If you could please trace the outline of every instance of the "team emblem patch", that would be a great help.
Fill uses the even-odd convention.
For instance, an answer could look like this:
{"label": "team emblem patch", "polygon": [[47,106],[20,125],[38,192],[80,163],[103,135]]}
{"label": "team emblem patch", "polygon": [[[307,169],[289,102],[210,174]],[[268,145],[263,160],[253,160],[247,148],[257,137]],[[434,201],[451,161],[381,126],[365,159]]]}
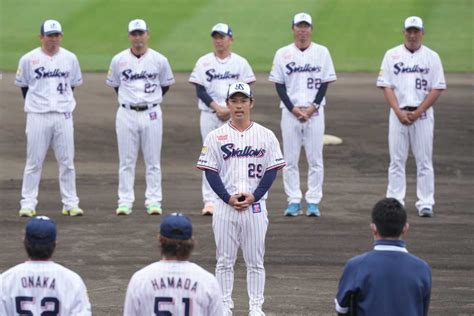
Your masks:
{"label": "team emblem patch", "polygon": [[228,139],[228,135],[227,134],[225,135],[218,135],[217,138],[219,141],[226,141]]}
{"label": "team emblem patch", "polygon": [[207,153],[208,151],[208,147],[207,146],[203,146],[201,151],[201,155],[202,153],[203,155]]}
{"label": "team emblem patch", "polygon": [[149,113],[150,119],[151,120],[156,120],[157,118],[157,113],[155,112],[151,112]]}
{"label": "team emblem patch", "polygon": [[255,203],[253,204],[252,205],[252,212],[255,213],[261,213],[262,209],[261,211],[261,207],[260,203]]}
{"label": "team emblem patch", "polygon": [[72,117],[72,113],[70,112],[65,112],[64,115],[65,119],[68,119]]}

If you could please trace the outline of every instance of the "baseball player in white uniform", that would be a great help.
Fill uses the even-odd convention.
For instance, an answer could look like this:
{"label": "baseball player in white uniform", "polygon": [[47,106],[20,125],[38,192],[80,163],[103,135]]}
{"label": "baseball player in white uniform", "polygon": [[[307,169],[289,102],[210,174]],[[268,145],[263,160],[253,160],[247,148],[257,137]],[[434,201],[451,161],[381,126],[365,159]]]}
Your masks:
{"label": "baseball player in white uniform", "polygon": [[91,306],[88,298],[86,286],[80,276],[74,272],[52,261],[51,258],[56,246],[56,224],[46,216],[38,216],[29,220],[26,226],[24,244],[29,260],[6,271],[0,277],[0,315],[48,315],[53,316],[58,315],[91,316]]}
{"label": "baseball player in white uniform", "polygon": [[76,192],[76,176],[74,164],[74,142],[73,113],[76,103],[73,94],[73,89],[82,84],[82,75],[77,57],[72,52],[60,47],[63,36],[62,28],[59,22],[54,20],[46,20],[41,26],[39,38],[42,46],[27,53],[20,59],[15,81],[15,85],[21,88],[25,101],[24,109],[27,114],[26,130],[27,144],[27,155],[23,178],[21,208],[19,212],[20,216],[30,217],[36,215],[36,209],[42,166],[49,147],[52,147],[59,166],[59,175],[60,189],[63,206],[62,212],[64,215],[77,216],[83,215],[83,210],[79,208],[79,199]]}
{"label": "baseball player in white uniform", "polygon": [[161,150],[163,129],[161,104],[164,95],[175,81],[170,65],[166,57],[154,50],[148,47],[149,33],[145,20],[137,19],[130,22],[128,28],[131,47],[114,56],[111,63],[106,82],[108,86],[114,87],[118,95],[118,108],[116,118],[116,128],[119,156],[119,179],[117,215],[127,215],[131,213],[134,200],[134,189],[135,167],[139,149],[141,147],[146,167],[146,179],[145,206],[149,215],[159,215],[163,212],[161,208],[162,196]]}
{"label": "baseball player in white uniform", "polygon": [[162,260],[151,264],[135,273],[129,283],[126,295],[124,311],[124,316],[160,315],[199,316],[223,316],[223,305],[218,282],[213,275],[194,263],[188,261],[195,244],[192,234],[192,225],[189,218],[180,213],[174,213],[163,218],[160,227],[159,239],[161,248]]}
{"label": "baseball player in white uniform", "polygon": [[281,101],[282,117],[281,124],[284,156],[287,164],[283,171],[283,175],[285,192],[288,197],[288,207],[283,213],[287,216],[296,216],[302,213],[300,203],[302,199],[298,164],[302,145],[304,146],[308,165],[308,189],[305,195],[308,216],[320,216],[319,204],[322,198],[323,172],[323,139],[325,127],[324,111],[326,102],[325,95],[329,83],[336,81],[336,76],[332,60],[328,48],[310,41],[313,27],[311,15],[304,13],[299,13],[294,16],[292,23],[292,29],[294,37],[294,43],[279,49],[275,55],[269,80],[275,83],[276,89]]}
{"label": "baseball player in white uniform", "polygon": [[376,85],[383,89],[385,98],[390,106],[389,125],[389,141],[390,163],[388,174],[388,186],[386,196],[395,198],[404,204],[406,190],[405,167],[410,146],[415,159],[417,168],[417,199],[416,206],[420,217],[433,217],[434,193],[434,173],[432,160],[434,121],[434,111],[432,106],[443,91],[447,88],[442,65],[439,55],[435,52],[422,44],[424,31],[422,18],[411,16],[406,19],[404,25],[404,44],[395,47],[387,51],[383,59]]}
{"label": "baseball player in white uniform", "polygon": [[[225,102],[227,90],[230,84],[235,82],[240,81],[250,84],[257,81],[251,67],[246,59],[237,54],[230,51],[230,47],[233,42],[233,34],[231,28],[226,24],[222,23],[218,23],[211,30],[211,35],[214,48],[214,51],[199,58],[189,79],[189,82],[195,85],[198,98],[198,106],[201,112],[200,119],[200,126],[202,139],[203,143],[208,134],[213,130],[223,125],[228,121],[230,114]],[[202,212],[203,215],[211,215],[213,214],[217,197],[209,185],[203,173],[202,182],[202,193],[204,205]]]}
{"label": "baseball player in white uniform", "polygon": [[255,104],[249,84],[238,82],[229,86],[226,103],[232,117],[228,123],[208,134],[206,138],[197,164],[198,168],[204,171],[211,187],[220,199],[216,201],[216,207],[212,222],[216,245],[216,276],[221,288],[225,311],[224,315],[232,315],[233,302],[231,297],[233,287],[234,269],[238,248],[242,249],[243,255],[247,268],[247,289],[249,297],[250,316],[264,315],[262,308],[264,300],[265,272],[264,263],[265,239],[268,223],[266,203],[267,192],[275,179],[278,169],[283,168],[285,164],[277,139],[272,131],[250,120],[250,110]]}

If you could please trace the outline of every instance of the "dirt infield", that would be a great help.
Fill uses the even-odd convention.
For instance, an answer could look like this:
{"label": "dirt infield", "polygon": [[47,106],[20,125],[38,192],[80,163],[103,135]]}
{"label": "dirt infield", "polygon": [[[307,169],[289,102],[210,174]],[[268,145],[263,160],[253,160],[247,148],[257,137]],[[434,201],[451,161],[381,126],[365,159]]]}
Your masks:
{"label": "dirt infield", "polygon": [[[264,309],[268,315],[333,315],[335,294],[342,267],[349,258],[371,248],[371,237],[368,226],[370,209],[379,198],[383,197],[386,187],[388,156],[387,136],[388,126],[388,109],[381,92],[375,89],[375,74],[339,74],[339,80],[329,88],[326,112],[326,133],[339,136],[345,141],[342,145],[325,147],[325,179],[321,218],[283,218],[282,211],[286,204],[280,173],[272,188],[268,202],[270,224],[267,236],[266,263],[267,278]],[[74,115],[75,127],[77,186],[85,216],[81,218],[62,217],[56,163],[50,151],[43,169],[38,208],[39,214],[55,218],[59,228],[56,261],[78,272],[83,278],[88,288],[94,315],[120,315],[128,281],[134,271],[160,258],[155,237],[160,217],[147,217],[144,207],[144,166],[141,159],[137,167],[135,212],[129,217],[115,217],[118,160],[115,129],[116,96],[114,91],[104,84],[105,74],[85,74],[85,85],[77,89],[78,105]],[[411,227],[407,240],[409,251],[429,262],[433,270],[433,285],[430,315],[474,315],[473,192],[474,165],[473,160],[474,119],[472,75],[451,74],[447,76],[449,88],[441,97],[436,108],[434,159],[436,176],[436,195],[435,218],[417,218],[415,206],[415,170],[413,157],[409,158],[407,205]],[[201,200],[201,174],[194,166],[200,150],[199,117],[194,90],[187,82],[188,74],[177,74],[177,84],[172,87],[163,104],[164,122],[164,143],[162,153],[164,212],[182,211],[190,215],[195,227],[195,236],[199,243],[192,260],[212,272],[215,264],[215,249],[210,218],[200,216]],[[25,220],[17,216],[25,157],[25,118],[20,90],[13,86],[13,74],[7,73],[0,81],[0,177],[0,272],[24,260],[25,256],[21,242]],[[255,87],[256,103],[252,119],[275,131],[280,140],[280,113],[274,88],[262,73]],[[235,315],[246,315],[248,309],[244,262],[239,253],[234,289]],[[307,171],[303,162],[302,174]]]}

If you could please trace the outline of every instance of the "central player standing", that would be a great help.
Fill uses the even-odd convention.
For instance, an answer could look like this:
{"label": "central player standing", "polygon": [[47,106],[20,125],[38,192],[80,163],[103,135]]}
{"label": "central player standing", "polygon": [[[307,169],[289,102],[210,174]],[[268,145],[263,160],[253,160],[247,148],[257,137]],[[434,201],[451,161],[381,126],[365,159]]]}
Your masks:
{"label": "central player standing", "polygon": [[[247,60],[237,54],[230,51],[230,48],[233,42],[233,32],[227,24],[219,23],[212,28],[211,33],[214,51],[203,56],[198,60],[193,71],[190,76],[189,82],[195,85],[198,98],[198,106],[201,112],[200,119],[200,124],[201,134],[203,142],[208,134],[213,130],[223,125],[229,120],[230,114],[225,102],[227,90],[229,85],[238,81],[242,81],[249,84],[256,81],[255,76]],[[216,196],[210,187],[203,173],[202,186],[202,191],[204,206],[202,213],[204,215],[212,215],[215,207]]]}
{"label": "central player standing", "polygon": [[282,112],[281,126],[285,159],[288,165],[283,171],[284,185],[289,204],[285,212],[285,216],[296,216],[301,213],[301,206],[302,192],[300,186],[298,163],[302,145],[304,146],[309,167],[308,174],[308,189],[305,195],[308,216],[320,216],[319,204],[322,198],[323,170],[323,139],[325,127],[324,111],[325,101],[325,94],[329,83],[336,81],[336,76],[332,60],[328,49],[324,46],[311,42],[313,27],[311,15],[304,13],[299,13],[294,16],[292,24],[294,43],[279,49],[275,55],[269,80],[275,83],[277,92],[281,100],[280,105]]}
{"label": "central player standing", "polygon": [[243,255],[247,268],[247,289],[249,297],[250,316],[264,315],[262,308],[264,300],[265,272],[264,263],[265,239],[268,223],[266,204],[267,192],[275,179],[278,169],[283,168],[285,164],[278,141],[272,131],[250,120],[250,111],[255,104],[249,84],[238,82],[229,86],[226,102],[231,118],[227,124],[211,132],[206,138],[197,165],[199,169],[203,170],[211,187],[220,199],[216,201],[216,207],[213,218],[213,228],[217,251],[216,275],[222,291],[225,315],[232,315],[233,302],[231,297],[233,287],[234,269],[238,248],[242,249]]}

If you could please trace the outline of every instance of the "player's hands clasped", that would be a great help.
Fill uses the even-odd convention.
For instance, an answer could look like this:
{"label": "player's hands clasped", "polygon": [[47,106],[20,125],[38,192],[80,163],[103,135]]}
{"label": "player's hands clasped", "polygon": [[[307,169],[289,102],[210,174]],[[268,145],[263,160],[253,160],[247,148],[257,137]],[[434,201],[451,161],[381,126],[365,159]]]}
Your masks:
{"label": "player's hands clasped", "polygon": [[397,111],[396,114],[400,122],[404,125],[410,125],[417,119],[412,119],[411,114],[414,112],[410,112],[401,110],[399,111]]}
{"label": "player's hands clasped", "polygon": [[229,120],[230,116],[230,110],[224,107],[219,107],[217,108],[216,109],[216,114],[219,119],[220,120],[225,122]]}
{"label": "player's hands clasped", "polygon": [[309,117],[305,110],[303,110],[299,107],[295,106],[294,108],[293,106],[292,112],[297,119],[301,122],[306,122],[309,118]]}
{"label": "player's hands clasped", "polygon": [[228,204],[238,211],[244,211],[248,209],[253,202],[255,202],[255,198],[252,193],[245,192],[232,195],[229,200]]}

